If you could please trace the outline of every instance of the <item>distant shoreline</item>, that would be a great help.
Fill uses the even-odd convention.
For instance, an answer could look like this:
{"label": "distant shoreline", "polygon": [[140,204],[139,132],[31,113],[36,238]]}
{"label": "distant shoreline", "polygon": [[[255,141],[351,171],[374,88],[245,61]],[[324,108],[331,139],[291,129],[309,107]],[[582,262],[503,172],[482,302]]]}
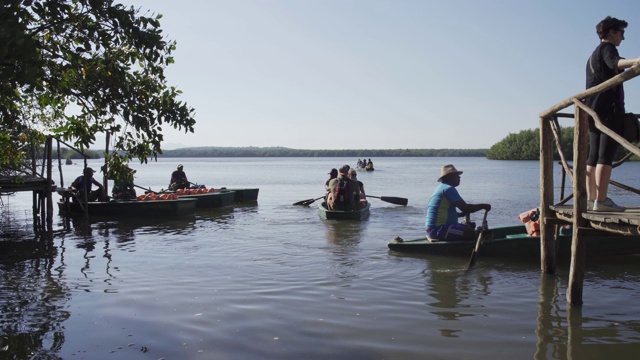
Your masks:
{"label": "distant shoreline", "polygon": [[280,147],[240,147],[236,148],[228,147],[199,147],[195,148],[183,148],[163,151],[158,157],[166,157],[170,158],[175,157],[183,158],[196,157],[353,157],[357,158],[388,157],[486,157],[488,149],[355,149],[333,150],[315,150],[295,149]]}

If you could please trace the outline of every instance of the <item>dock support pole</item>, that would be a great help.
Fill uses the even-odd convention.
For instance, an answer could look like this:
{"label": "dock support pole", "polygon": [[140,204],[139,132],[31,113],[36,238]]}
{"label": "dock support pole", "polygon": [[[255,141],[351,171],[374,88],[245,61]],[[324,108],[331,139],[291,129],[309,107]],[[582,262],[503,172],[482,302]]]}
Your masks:
{"label": "dock support pole", "polygon": [[554,225],[547,223],[546,219],[552,216],[549,206],[553,204],[554,194],[553,181],[553,167],[554,139],[551,127],[550,119],[546,118],[540,117],[540,195],[541,201],[540,208],[541,230],[540,228],[541,240],[541,269],[543,273],[554,274],[556,270],[556,260],[554,234]]}
{"label": "dock support pole", "polygon": [[582,305],[583,301],[583,286],[585,270],[586,246],[586,235],[584,230],[587,225],[587,220],[580,215],[587,211],[586,178],[586,166],[588,151],[588,114],[576,105],[575,110],[574,143],[574,174],[573,191],[574,195],[573,212],[573,231],[571,253],[571,262],[568,287],[566,296],[568,302],[572,305]]}

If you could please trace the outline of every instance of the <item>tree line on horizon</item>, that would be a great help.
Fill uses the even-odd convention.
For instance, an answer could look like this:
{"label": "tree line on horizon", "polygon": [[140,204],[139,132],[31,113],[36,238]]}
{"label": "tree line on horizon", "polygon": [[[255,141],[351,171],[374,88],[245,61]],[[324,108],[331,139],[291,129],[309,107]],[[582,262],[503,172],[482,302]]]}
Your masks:
{"label": "tree line on horizon", "polygon": [[352,157],[357,158],[392,157],[485,157],[488,149],[353,149],[331,150],[318,150],[296,149],[280,147],[197,147],[195,148],[184,148],[165,151],[157,157],[273,157]]}

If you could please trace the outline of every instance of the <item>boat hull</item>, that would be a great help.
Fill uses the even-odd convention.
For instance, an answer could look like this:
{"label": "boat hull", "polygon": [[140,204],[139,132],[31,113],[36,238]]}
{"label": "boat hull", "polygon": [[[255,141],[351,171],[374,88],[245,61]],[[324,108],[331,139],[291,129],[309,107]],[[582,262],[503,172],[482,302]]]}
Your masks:
{"label": "boat hull", "polygon": [[[528,236],[524,225],[491,228],[489,239],[483,240],[479,253],[483,257],[535,258],[540,258],[540,236]],[[477,241],[435,242],[430,242],[425,238],[418,239],[399,241],[395,239],[388,243],[389,249],[399,252],[408,252],[424,254],[460,256],[469,257]],[[587,256],[593,257],[598,256],[604,256],[634,254],[640,253],[640,236],[627,236],[604,233],[587,237]],[[562,235],[558,237],[557,258],[571,258],[571,235]]]}
{"label": "boat hull", "polygon": [[370,205],[371,204],[367,203],[366,207],[359,210],[353,211],[328,210],[326,202],[317,203],[318,205],[320,215],[323,219],[330,220],[363,220],[369,217],[370,211]]}
{"label": "boat hull", "polygon": [[220,190],[233,191],[234,193],[234,202],[248,202],[257,201],[258,198],[259,188],[220,188]]}
{"label": "boat hull", "polygon": [[217,208],[232,205],[234,201],[235,197],[235,191],[226,190],[212,192],[200,194],[182,195],[177,196],[180,199],[197,199],[196,208]]}
{"label": "boat hull", "polygon": [[[89,216],[136,216],[141,217],[152,216],[170,216],[194,214],[198,200],[194,199],[179,199],[175,200],[157,200],[149,201],[127,200],[112,200],[108,202],[90,202],[87,204]],[[65,215],[80,214],[84,214],[84,210],[82,205],[71,201],[67,202],[61,201],[58,204],[60,214]]]}

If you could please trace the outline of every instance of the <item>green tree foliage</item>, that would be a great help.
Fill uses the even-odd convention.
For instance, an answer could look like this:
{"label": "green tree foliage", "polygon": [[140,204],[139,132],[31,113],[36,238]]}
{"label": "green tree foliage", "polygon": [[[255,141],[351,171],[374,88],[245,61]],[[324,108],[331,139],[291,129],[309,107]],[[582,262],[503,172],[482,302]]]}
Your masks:
{"label": "green tree foliage", "polygon": [[[4,0],[0,6],[0,126],[1,166],[12,166],[10,156],[23,152],[24,141],[34,133],[51,133],[82,150],[94,143],[99,132],[110,136],[113,153],[106,155],[117,169],[135,157],[142,162],[161,153],[162,127],[166,125],[187,132],[194,132],[194,110],[178,99],[181,91],[166,84],[164,69],[174,61],[171,55],[177,43],[164,39],[160,27],[161,15],[140,16],[139,10],[104,0]],[[34,112],[46,115],[46,119],[32,116]]]}
{"label": "green tree foliage", "polygon": [[[539,160],[540,148],[540,134],[539,129],[535,129],[523,130],[516,134],[511,133],[502,140],[492,146],[487,152],[487,158],[494,160]],[[561,145],[564,151],[566,160],[572,160],[573,152],[573,127],[561,128]],[[559,160],[559,154],[556,147],[554,150],[554,158]]]}

